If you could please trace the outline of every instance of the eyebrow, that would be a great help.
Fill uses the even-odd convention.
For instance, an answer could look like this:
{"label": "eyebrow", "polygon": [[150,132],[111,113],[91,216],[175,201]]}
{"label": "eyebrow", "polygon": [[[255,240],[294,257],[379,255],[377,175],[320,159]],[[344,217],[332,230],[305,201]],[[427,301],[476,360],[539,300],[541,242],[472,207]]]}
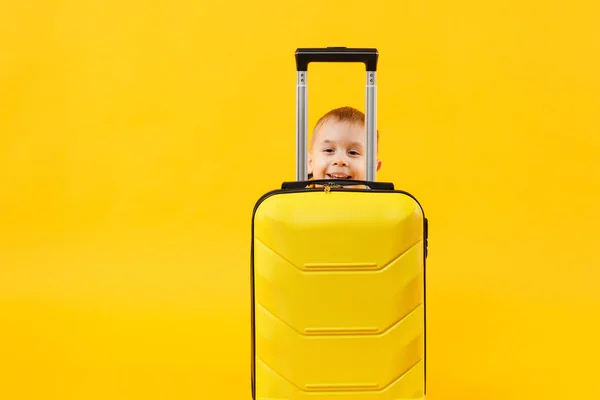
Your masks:
{"label": "eyebrow", "polygon": [[[350,143],[352,147],[353,146],[364,147],[364,146],[361,142],[355,141],[354,141]],[[329,144],[335,142],[333,141],[328,139],[321,141],[321,144]]]}

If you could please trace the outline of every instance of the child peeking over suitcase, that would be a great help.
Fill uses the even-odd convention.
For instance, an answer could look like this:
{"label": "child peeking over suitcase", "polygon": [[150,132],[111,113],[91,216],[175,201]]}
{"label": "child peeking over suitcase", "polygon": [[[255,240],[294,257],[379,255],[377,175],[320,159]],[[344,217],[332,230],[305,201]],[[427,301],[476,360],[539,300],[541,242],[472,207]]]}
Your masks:
{"label": "child peeking over suitcase", "polygon": [[[365,125],[365,114],[355,108],[346,106],[334,109],[322,116],[316,124],[312,136],[308,153],[308,172],[311,180],[318,179],[341,179],[366,180],[366,148]],[[381,160],[377,160],[377,171],[381,166]],[[379,135],[377,131],[377,141],[379,141]]]}

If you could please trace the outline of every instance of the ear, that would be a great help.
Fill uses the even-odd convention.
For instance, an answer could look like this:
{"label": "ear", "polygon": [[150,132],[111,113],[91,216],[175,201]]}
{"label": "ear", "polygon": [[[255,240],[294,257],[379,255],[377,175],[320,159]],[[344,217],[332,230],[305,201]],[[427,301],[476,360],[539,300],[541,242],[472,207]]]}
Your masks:
{"label": "ear", "polygon": [[312,174],[313,173],[312,162],[312,157],[310,152],[308,153],[307,154],[307,159],[308,163],[307,168],[307,172],[308,174]]}
{"label": "ear", "polygon": [[379,160],[377,162],[377,170],[378,172],[381,167],[382,163],[382,162],[383,161]]}

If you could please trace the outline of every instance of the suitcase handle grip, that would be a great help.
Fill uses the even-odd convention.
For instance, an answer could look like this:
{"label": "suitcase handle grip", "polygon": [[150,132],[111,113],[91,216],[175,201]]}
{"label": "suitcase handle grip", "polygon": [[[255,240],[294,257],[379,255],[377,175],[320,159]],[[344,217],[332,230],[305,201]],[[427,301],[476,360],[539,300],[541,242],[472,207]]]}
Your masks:
{"label": "suitcase handle grip", "polygon": [[325,48],[298,48],[296,51],[296,63],[297,71],[307,71],[309,62],[315,62],[326,63],[335,62],[354,63],[359,62],[365,64],[366,71],[377,71],[378,51],[374,48],[358,48],[336,47],[327,47]]}
{"label": "suitcase handle grip", "polygon": [[281,189],[303,189],[307,188],[307,186],[315,184],[321,184],[325,186],[329,186],[333,185],[336,186],[363,185],[371,189],[376,190],[394,190],[395,188],[393,183],[387,182],[379,182],[359,180],[335,179],[314,179],[316,180],[303,181],[299,181],[283,182]]}

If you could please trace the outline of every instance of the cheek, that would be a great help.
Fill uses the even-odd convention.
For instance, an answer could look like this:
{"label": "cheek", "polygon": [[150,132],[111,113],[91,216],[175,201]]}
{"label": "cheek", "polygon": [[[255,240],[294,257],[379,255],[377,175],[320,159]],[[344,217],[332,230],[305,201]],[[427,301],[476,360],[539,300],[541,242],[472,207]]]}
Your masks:
{"label": "cheek", "polygon": [[319,169],[323,169],[327,167],[328,164],[326,159],[323,157],[318,157],[314,159],[313,164],[313,168]]}
{"label": "cheek", "polygon": [[359,168],[365,164],[365,158],[353,158],[351,159],[350,160],[350,165],[355,168]]}
{"label": "cheek", "polygon": [[352,170],[356,173],[364,173],[366,167],[365,164],[365,160],[364,158],[362,159],[356,159],[352,160],[351,165]]}

